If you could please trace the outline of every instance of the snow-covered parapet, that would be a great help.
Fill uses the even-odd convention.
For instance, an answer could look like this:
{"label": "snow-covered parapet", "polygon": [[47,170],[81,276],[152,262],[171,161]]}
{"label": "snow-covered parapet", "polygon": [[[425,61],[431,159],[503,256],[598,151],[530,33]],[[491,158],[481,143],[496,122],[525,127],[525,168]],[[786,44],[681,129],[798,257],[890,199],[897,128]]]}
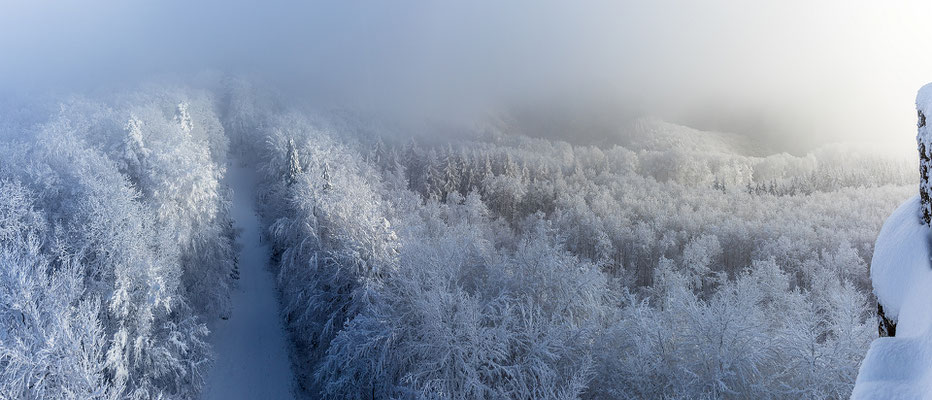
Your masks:
{"label": "snow-covered parapet", "polygon": [[932,133],[926,123],[926,116],[932,115],[932,83],[921,88],[917,97],[918,129],[917,139],[920,156],[920,193],[901,205],[885,222],[877,239],[871,266],[871,278],[874,292],[879,302],[881,338],[874,340],[861,366],[852,399],[909,399],[932,398],[932,261],[930,225],[932,192],[929,180],[932,156]]}

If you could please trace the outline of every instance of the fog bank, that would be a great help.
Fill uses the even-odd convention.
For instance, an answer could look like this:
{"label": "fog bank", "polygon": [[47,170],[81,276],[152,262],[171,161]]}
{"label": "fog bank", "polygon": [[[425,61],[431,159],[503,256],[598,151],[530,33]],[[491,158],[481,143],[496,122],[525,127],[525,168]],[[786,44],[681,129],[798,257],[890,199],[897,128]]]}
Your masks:
{"label": "fog bank", "polygon": [[372,2],[205,1],[195,4],[179,1],[30,2],[16,0],[4,4],[0,13],[0,87],[6,90],[84,90],[166,76],[188,77],[206,70],[253,75],[322,102],[387,108],[429,116],[494,112],[516,105],[561,101],[571,105],[594,103],[618,115],[647,114],[704,129],[734,132],[783,150],[801,151],[816,144],[839,141],[871,141],[893,148],[911,148],[915,130],[914,92],[932,76],[932,55],[924,51],[922,38],[932,37],[932,30],[923,19],[932,9],[928,2],[878,3],[830,1],[749,2],[720,0],[705,2],[666,1],[642,2],[477,1],[461,4],[422,1]]}

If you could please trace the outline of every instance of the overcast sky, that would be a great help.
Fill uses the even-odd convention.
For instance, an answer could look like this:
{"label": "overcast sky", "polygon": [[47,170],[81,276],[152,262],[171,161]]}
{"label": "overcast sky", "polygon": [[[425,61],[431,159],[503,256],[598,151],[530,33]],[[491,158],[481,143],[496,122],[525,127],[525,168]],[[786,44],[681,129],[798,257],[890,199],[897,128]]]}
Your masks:
{"label": "overcast sky", "polygon": [[403,105],[431,112],[447,109],[474,110],[556,97],[574,101],[609,98],[613,104],[708,129],[733,131],[794,150],[829,141],[875,141],[891,148],[913,149],[915,130],[914,91],[932,79],[932,2],[824,1],[468,1],[350,1],[304,2],[227,0],[187,1],[7,0],[0,2],[0,87],[26,89],[48,87],[86,88],[116,82],[131,82],[160,74],[189,74],[206,69],[252,73],[332,101]]}

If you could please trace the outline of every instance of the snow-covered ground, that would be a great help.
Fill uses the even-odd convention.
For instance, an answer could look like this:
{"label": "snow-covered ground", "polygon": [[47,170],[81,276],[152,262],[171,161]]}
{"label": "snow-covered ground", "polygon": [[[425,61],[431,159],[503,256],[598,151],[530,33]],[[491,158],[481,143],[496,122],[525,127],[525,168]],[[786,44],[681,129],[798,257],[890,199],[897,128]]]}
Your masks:
{"label": "snow-covered ground", "polygon": [[874,340],[861,366],[852,399],[905,399],[932,398],[932,312],[932,269],[930,265],[930,229],[921,221],[919,196],[915,196],[898,208],[886,221],[877,240],[872,263],[871,276],[875,294],[884,308],[887,317],[897,321],[896,337],[884,337]]}
{"label": "snow-covered ground", "polygon": [[293,376],[287,351],[287,342],[279,314],[279,308],[273,274],[267,270],[268,248],[260,242],[260,224],[255,211],[254,195],[255,191],[254,173],[246,168],[232,166],[229,172],[229,182],[234,191],[232,213],[237,229],[241,230],[237,240],[241,247],[239,258],[240,280],[232,296],[233,313],[229,320],[216,322],[212,342],[217,361],[208,377],[205,398],[222,400],[239,399],[293,399]]}

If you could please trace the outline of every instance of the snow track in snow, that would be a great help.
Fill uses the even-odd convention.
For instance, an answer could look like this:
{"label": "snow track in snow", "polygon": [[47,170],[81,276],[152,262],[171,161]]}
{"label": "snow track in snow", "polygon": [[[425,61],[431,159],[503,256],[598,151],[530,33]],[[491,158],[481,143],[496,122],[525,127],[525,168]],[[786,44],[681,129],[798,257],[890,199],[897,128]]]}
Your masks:
{"label": "snow track in snow", "polygon": [[241,231],[236,241],[240,245],[239,264],[240,280],[232,295],[232,315],[230,319],[217,321],[212,332],[212,343],[216,358],[205,389],[205,399],[293,399],[294,378],[289,359],[286,335],[280,319],[274,276],[266,267],[269,253],[266,245],[260,242],[260,223],[255,211],[255,188],[254,173],[246,168],[233,166],[229,170],[228,182],[234,190],[232,214],[236,228]]}

